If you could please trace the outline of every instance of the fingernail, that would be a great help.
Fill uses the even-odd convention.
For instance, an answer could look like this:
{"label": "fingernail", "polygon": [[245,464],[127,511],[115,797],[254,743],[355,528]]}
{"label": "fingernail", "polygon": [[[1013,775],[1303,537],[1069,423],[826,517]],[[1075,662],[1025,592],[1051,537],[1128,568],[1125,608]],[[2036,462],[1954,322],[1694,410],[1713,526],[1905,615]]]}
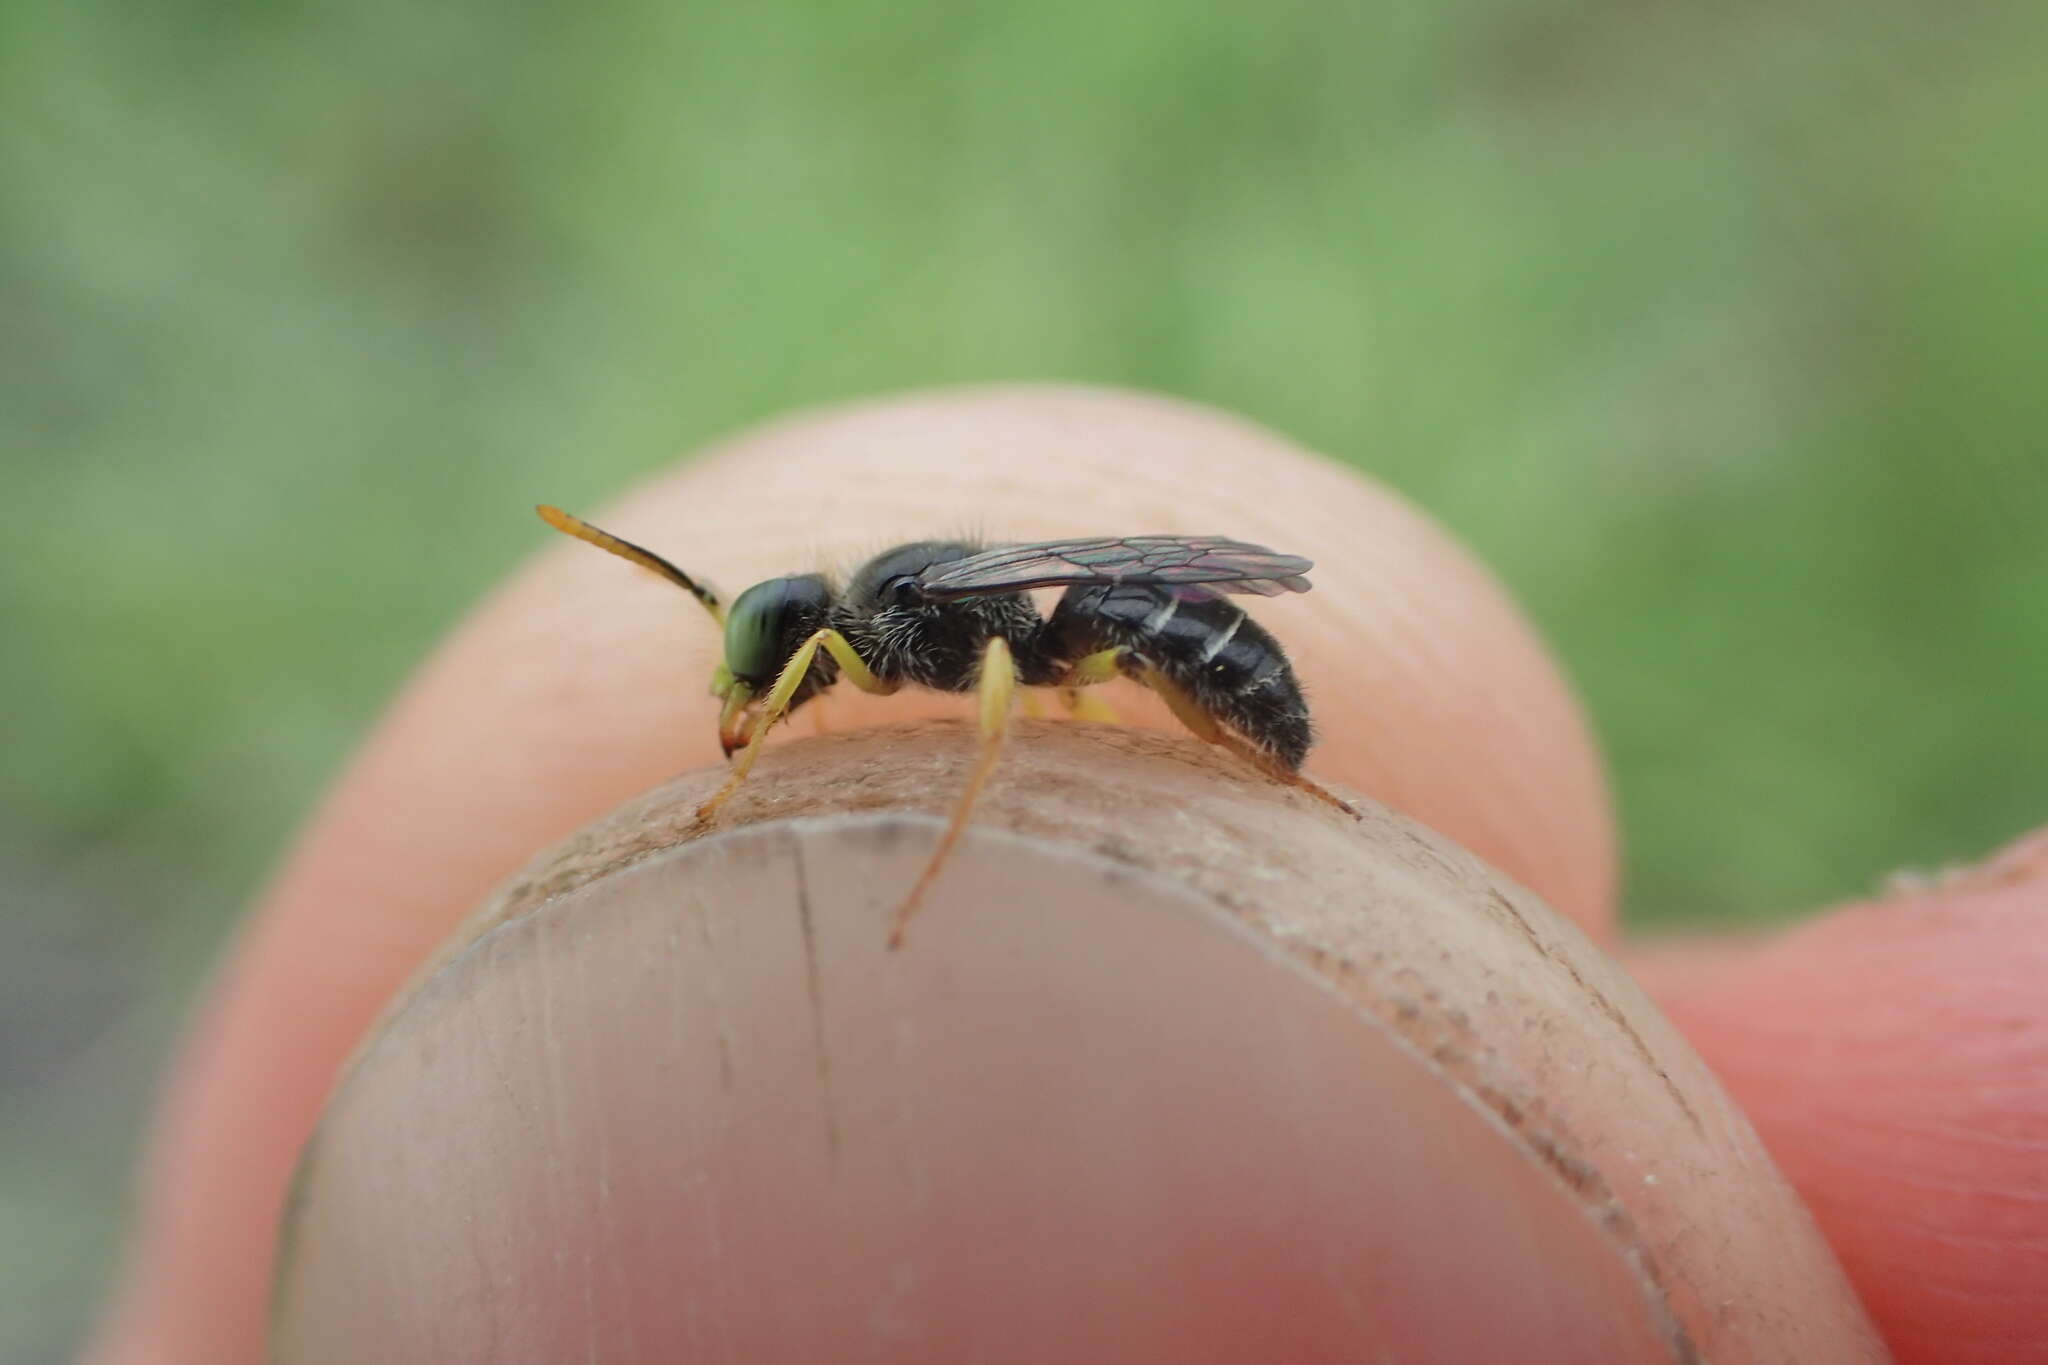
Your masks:
{"label": "fingernail", "polygon": [[1533,897],[1440,836],[1368,803],[1353,821],[1264,783],[1236,780],[1184,744],[1126,731],[1047,729],[1016,750],[921,912],[905,950],[887,951],[887,925],[943,825],[922,811],[968,760],[942,727],[813,741],[763,769],[716,838],[689,818],[719,775],[694,774],[617,811],[542,858],[474,919],[358,1060],[305,1163],[275,1315],[280,1359],[1037,1359],[1864,1360],[1884,1354],[1832,1254],[1711,1072],[1619,967]]}
{"label": "fingernail", "polygon": [[364,1051],[332,1102],[302,1169],[275,1300],[274,1353],[279,1362],[998,1360],[1672,1360],[1692,1350],[1639,1245],[1631,1245],[1461,1081],[1321,973],[1202,894],[1101,857],[983,829],[970,830],[899,953],[885,948],[887,918],[931,847],[931,821],[844,816],[754,826],[652,855],[497,925],[442,965]]}

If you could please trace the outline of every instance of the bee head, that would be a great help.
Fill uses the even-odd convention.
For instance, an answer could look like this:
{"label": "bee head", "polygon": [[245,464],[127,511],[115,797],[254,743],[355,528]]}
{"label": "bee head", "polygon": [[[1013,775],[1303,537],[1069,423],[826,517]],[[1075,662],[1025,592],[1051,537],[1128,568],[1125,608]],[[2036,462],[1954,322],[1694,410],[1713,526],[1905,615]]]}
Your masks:
{"label": "bee head", "polygon": [[769,688],[806,638],[826,622],[833,595],[823,576],[814,574],[768,579],[747,589],[736,598],[726,614],[724,636],[725,658],[713,675],[712,693],[724,702],[720,720],[721,741],[728,755],[743,741],[738,722],[752,699]]}
{"label": "bee head", "polygon": [[[754,697],[770,687],[806,638],[826,623],[834,596],[822,575],[785,576],[764,581],[744,591],[727,610],[716,593],[652,551],[622,539],[551,505],[536,508],[541,518],[556,529],[654,573],[689,592],[724,629],[724,658],[714,671],[711,693],[721,700],[720,737],[728,757],[744,740],[742,720]],[[787,710],[807,699],[810,693],[800,686]]]}

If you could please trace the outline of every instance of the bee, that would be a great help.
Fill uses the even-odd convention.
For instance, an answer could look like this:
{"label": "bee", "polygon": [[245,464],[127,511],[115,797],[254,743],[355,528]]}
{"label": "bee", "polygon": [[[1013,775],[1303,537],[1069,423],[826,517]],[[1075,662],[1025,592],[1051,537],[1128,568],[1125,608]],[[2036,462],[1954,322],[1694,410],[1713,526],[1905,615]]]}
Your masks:
{"label": "bee", "polygon": [[[1074,540],[993,547],[952,540],[907,543],[873,557],[838,586],[817,572],[771,578],[749,587],[727,606],[716,592],[662,557],[549,505],[536,511],[552,527],[657,574],[692,595],[723,629],[724,656],[713,672],[711,694],[720,701],[719,738],[732,769],[725,784],[696,813],[706,824],[747,778],[771,727],[840,681],[882,696],[906,686],[977,695],[981,750],[940,844],[892,920],[890,947],[899,946],[911,917],[965,827],[1002,750],[1017,688],[1055,688],[1068,710],[1083,720],[1115,717],[1082,689],[1122,676],[1152,689],[1192,734],[1239,754],[1267,774],[1356,817],[1357,811],[1299,771],[1315,736],[1302,690],[1282,646],[1226,595],[1308,592],[1311,561],[1224,537],[1159,535]],[[1043,616],[1026,593],[1051,586],[1066,589],[1051,614]]]}

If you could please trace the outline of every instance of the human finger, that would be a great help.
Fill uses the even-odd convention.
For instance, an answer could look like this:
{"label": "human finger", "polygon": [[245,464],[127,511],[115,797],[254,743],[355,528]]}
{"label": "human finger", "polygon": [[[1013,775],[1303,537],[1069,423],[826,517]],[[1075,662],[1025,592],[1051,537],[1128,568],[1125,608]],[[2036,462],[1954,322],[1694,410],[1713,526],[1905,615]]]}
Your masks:
{"label": "human finger", "polygon": [[[969,523],[1000,537],[1222,530],[1317,558],[1318,591],[1258,609],[1296,656],[1326,736],[1310,771],[1377,795],[1477,852],[1598,934],[1611,922],[1612,837],[1601,775],[1575,704],[1541,645],[1493,581],[1446,536],[1389,493],[1231,417],[1156,398],[1081,390],[1029,389],[914,396],[797,418],[753,432],[647,486],[600,520],[717,578],[727,586]],[[490,887],[551,841],[678,769],[716,760],[714,705],[703,688],[716,647],[687,597],[566,541],[528,567],[463,625],[400,697],[302,836],[224,970],[166,1099],[153,1148],[131,1275],[103,1359],[142,1360],[127,1344],[171,1341],[197,1359],[256,1359],[276,1225],[290,1169],[343,1060],[396,989]],[[904,719],[952,704],[908,694],[880,703],[832,697],[835,724]],[[522,489],[506,513],[524,517]]]}
{"label": "human finger", "polygon": [[1825,1231],[1902,1365],[2003,1365],[2048,1359],[2048,950],[2048,832],[2039,833],[1974,867],[1933,879],[1904,879],[1885,899],[1837,910],[1783,934],[1746,944],[1670,945],[1636,955],[1634,965],[1650,990],[1739,1099]]}
{"label": "human finger", "polygon": [[694,774],[627,805],[532,864],[452,937],[367,1043],[332,1101],[298,1181],[275,1300],[279,1365],[373,1360],[1049,1360],[1864,1361],[1880,1354],[1830,1255],[1706,1070],[1606,957],[1527,893],[1440,837],[1371,805],[1356,820],[1177,737],[1041,723],[1027,730],[899,952],[886,946],[893,908],[921,869],[974,748],[958,723],[806,740],[772,755],[708,835],[694,817],[719,774]]}

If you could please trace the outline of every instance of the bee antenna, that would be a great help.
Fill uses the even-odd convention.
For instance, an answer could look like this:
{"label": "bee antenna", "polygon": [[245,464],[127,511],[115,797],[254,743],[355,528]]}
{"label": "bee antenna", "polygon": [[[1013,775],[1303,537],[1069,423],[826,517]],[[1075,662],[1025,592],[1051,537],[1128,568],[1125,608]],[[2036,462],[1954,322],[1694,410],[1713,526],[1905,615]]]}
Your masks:
{"label": "bee antenna", "polygon": [[535,508],[542,520],[557,530],[597,547],[654,573],[690,593],[722,625],[725,619],[723,605],[715,592],[695,580],[664,558],[642,547],[622,539],[554,506],[540,505]]}

